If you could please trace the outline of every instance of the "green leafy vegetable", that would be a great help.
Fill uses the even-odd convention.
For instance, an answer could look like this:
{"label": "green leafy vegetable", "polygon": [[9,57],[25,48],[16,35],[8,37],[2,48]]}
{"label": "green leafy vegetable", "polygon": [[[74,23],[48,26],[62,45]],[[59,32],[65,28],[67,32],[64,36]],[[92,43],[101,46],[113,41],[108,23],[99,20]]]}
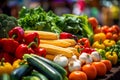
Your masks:
{"label": "green leafy vegetable", "polygon": [[40,7],[29,9],[28,9],[24,7],[20,10],[19,15],[19,17],[18,21],[19,25],[25,29],[26,30],[30,30],[28,29],[34,30],[38,30],[49,31],[54,32],[59,34],[61,32],[67,32],[71,33],[80,37],[91,37],[93,35],[93,31],[91,27],[88,23],[88,17],[86,15],[80,16],[79,16],[72,14],[65,14],[62,16],[58,16],[51,11],[47,12],[46,12]]}

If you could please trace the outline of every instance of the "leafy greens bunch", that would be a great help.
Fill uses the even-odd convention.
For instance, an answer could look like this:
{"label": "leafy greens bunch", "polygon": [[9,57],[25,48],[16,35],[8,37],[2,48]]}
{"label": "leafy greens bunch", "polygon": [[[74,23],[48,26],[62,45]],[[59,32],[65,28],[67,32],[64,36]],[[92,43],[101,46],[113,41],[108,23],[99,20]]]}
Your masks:
{"label": "leafy greens bunch", "polygon": [[59,34],[61,32],[68,32],[81,37],[91,37],[93,35],[93,31],[91,27],[88,22],[88,17],[85,15],[79,16],[72,14],[65,14],[62,16],[58,16],[51,11],[47,12],[44,11],[41,7],[33,8],[29,9],[25,7],[24,7],[20,10],[19,14],[19,18],[18,21],[19,25],[25,29],[26,30],[38,30],[49,31],[54,32]]}

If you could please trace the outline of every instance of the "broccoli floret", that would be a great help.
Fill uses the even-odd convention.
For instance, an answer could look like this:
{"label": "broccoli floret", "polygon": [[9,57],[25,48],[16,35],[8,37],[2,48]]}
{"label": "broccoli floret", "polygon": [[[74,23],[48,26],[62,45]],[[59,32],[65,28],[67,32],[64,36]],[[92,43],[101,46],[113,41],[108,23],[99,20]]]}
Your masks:
{"label": "broccoli floret", "polygon": [[9,16],[5,14],[0,14],[0,38],[4,38],[8,37],[8,33],[10,30],[18,25],[17,23],[17,19],[15,17]]}

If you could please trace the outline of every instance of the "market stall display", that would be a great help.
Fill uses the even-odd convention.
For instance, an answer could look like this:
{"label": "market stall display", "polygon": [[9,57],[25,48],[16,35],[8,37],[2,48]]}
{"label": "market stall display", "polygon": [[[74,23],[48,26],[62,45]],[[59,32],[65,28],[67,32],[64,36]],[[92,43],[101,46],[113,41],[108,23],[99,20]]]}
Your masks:
{"label": "market stall display", "polygon": [[45,12],[41,7],[30,9],[23,7],[20,12],[19,15],[18,24],[8,31],[7,32],[7,36],[5,37],[1,37],[0,40],[0,61],[1,59],[0,66],[0,80],[5,80],[5,76],[8,80],[64,80],[114,80],[114,78],[117,77],[115,80],[119,80],[119,76],[114,75],[118,73],[119,73],[120,51],[120,29],[118,25],[106,26],[108,25],[102,26],[98,26],[99,24],[96,18],[92,17],[88,18],[87,15],[81,16],[79,16],[71,14],[65,14],[62,16],[58,16],[51,12]]}

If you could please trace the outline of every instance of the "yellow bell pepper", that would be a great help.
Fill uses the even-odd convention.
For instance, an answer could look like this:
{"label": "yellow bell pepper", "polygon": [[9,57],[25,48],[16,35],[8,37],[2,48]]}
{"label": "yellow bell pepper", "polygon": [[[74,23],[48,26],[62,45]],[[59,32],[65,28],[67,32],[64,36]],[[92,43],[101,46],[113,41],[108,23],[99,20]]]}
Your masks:
{"label": "yellow bell pepper", "polygon": [[118,57],[115,51],[114,53],[113,51],[111,52],[109,51],[108,53],[107,51],[105,55],[106,59],[110,60],[113,65],[117,64],[118,58]]}
{"label": "yellow bell pepper", "polygon": [[113,40],[107,39],[103,41],[104,45],[107,47],[109,47],[116,44],[117,43]]}
{"label": "yellow bell pepper", "polygon": [[94,48],[101,49],[105,49],[105,45],[103,43],[99,41],[95,41],[92,46]]}
{"label": "yellow bell pepper", "polygon": [[105,33],[101,33],[103,32],[95,34],[94,35],[93,37],[94,41],[100,41],[101,39],[102,43],[106,38],[106,37]]}
{"label": "yellow bell pepper", "polygon": [[5,73],[11,74],[10,73],[12,72],[13,68],[13,66],[8,62],[4,62],[4,58],[3,57],[0,63],[0,75],[1,75]]}
{"label": "yellow bell pepper", "polygon": [[26,64],[26,61],[19,59],[18,59],[14,61],[13,64],[13,69],[15,69],[19,67],[24,64]]}

